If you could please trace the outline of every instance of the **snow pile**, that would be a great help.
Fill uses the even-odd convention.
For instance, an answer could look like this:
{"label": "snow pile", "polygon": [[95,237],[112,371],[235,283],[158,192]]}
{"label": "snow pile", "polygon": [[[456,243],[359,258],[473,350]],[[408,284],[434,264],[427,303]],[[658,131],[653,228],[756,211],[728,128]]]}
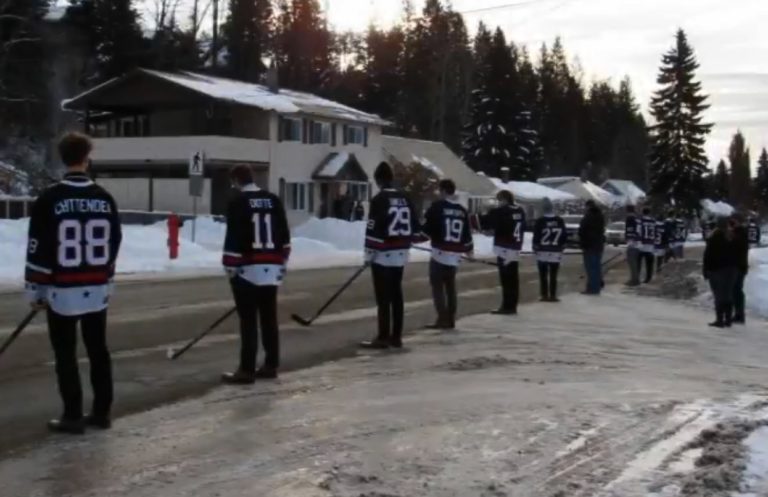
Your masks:
{"label": "snow pile", "polygon": [[497,190],[509,190],[518,199],[524,201],[538,201],[542,200],[546,197],[553,201],[573,201],[578,199],[575,196],[569,193],[536,183],[531,182],[517,181],[504,182],[503,180],[496,178],[489,178],[493,183]]}
{"label": "snow pile", "polygon": [[768,248],[752,249],[750,252],[750,270],[745,282],[745,289],[747,305],[753,311],[763,317],[768,317]]}
{"label": "snow pile", "polygon": [[731,216],[735,210],[732,206],[727,203],[720,201],[715,201],[708,199],[703,199],[701,202],[702,209],[710,216],[725,217]]}

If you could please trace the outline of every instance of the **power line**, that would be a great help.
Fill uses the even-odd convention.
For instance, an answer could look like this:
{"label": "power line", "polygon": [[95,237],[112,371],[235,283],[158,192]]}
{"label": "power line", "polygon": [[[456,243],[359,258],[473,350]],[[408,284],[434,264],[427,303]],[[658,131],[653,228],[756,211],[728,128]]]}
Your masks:
{"label": "power line", "polygon": [[465,14],[472,14],[493,11],[503,9],[507,9],[526,6],[530,5],[537,4],[548,1],[549,0],[526,0],[518,2],[503,4],[499,5],[473,9],[457,11],[458,13]]}

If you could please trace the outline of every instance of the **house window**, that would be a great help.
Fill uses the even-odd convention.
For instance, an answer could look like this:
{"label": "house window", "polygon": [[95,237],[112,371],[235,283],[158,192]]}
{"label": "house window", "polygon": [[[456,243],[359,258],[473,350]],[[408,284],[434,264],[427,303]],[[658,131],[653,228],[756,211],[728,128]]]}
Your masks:
{"label": "house window", "polygon": [[350,183],[348,186],[349,193],[354,201],[360,201],[364,202],[369,200],[369,195],[368,191],[369,187],[367,183]]}
{"label": "house window", "polygon": [[363,145],[365,142],[365,129],[360,126],[347,126],[347,133],[346,142],[349,144],[356,144]]}
{"label": "house window", "polygon": [[307,210],[309,205],[307,194],[309,189],[307,183],[286,183],[285,186],[286,199],[285,203],[287,210],[300,211]]}
{"label": "house window", "polygon": [[288,118],[281,118],[280,131],[280,137],[282,141],[287,141],[298,142],[302,140],[302,122],[300,119]]}
{"label": "house window", "polygon": [[329,144],[331,141],[331,124],[322,122],[314,122],[314,120],[311,124],[310,139],[310,143],[317,144]]}

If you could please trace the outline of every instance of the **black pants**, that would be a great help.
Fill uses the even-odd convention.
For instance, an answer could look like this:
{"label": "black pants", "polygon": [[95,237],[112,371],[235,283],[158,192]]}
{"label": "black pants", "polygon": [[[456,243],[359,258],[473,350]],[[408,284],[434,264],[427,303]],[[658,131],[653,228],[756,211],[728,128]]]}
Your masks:
{"label": "black pants", "polygon": [[744,284],[747,273],[743,270],[739,270],[736,276],[734,286],[733,304],[734,306],[734,318],[738,321],[744,321],[745,317],[745,301]]}
{"label": "black pants", "polygon": [[729,267],[710,272],[707,274],[714,298],[717,321],[722,322],[730,323],[733,316],[734,308],[734,298],[736,282],[738,275],[738,270],[733,267]]}
{"label": "black pants", "polygon": [[378,339],[386,341],[391,339],[396,341],[401,340],[404,324],[404,301],[402,285],[404,267],[390,267],[373,264],[372,270],[374,289],[378,311]]}
{"label": "black pants", "polygon": [[430,282],[432,289],[434,303],[437,314],[437,320],[438,324],[442,324],[451,325],[455,323],[457,308],[457,302],[456,281],[457,267],[443,264],[431,259],[430,266]]}
{"label": "black pants", "polygon": [[106,340],[107,310],[79,316],[63,316],[48,309],[47,316],[50,340],[54,350],[56,370],[59,390],[64,404],[63,419],[78,420],[83,417],[83,395],[80,378],[77,355],[77,326],[80,322],[82,337],[90,363],[90,379],[93,391],[92,414],[97,417],[109,417],[113,397],[113,387],[111,359]]}
{"label": "black pants", "polygon": [[640,259],[640,267],[644,264],[646,269],[645,274],[645,284],[650,283],[653,278],[654,274],[654,270],[655,258],[654,254],[650,252],[641,252]]}
{"label": "black pants", "polygon": [[231,279],[231,285],[240,321],[241,344],[240,365],[240,370],[249,373],[255,372],[258,347],[259,323],[261,327],[261,338],[265,353],[265,359],[264,366],[269,369],[276,369],[280,366],[279,333],[277,317],[277,300],[278,286],[257,286],[239,277]]}
{"label": "black pants", "polygon": [[498,258],[499,273],[502,289],[502,302],[501,309],[507,311],[517,312],[519,296],[519,263],[516,261],[505,264],[504,259]]}
{"label": "black pants", "polygon": [[540,279],[540,290],[542,299],[553,299],[557,297],[558,274],[560,267],[560,263],[552,262],[546,262],[538,261],[538,267]]}

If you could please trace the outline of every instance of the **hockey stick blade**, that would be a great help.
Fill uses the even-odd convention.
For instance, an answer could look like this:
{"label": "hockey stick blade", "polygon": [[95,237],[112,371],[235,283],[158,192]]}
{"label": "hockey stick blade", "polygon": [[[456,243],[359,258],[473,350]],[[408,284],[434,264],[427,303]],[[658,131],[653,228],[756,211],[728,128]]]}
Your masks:
{"label": "hockey stick blade", "polygon": [[307,327],[311,326],[312,325],[312,321],[304,318],[296,314],[292,314],[291,317],[294,321],[302,326]]}

